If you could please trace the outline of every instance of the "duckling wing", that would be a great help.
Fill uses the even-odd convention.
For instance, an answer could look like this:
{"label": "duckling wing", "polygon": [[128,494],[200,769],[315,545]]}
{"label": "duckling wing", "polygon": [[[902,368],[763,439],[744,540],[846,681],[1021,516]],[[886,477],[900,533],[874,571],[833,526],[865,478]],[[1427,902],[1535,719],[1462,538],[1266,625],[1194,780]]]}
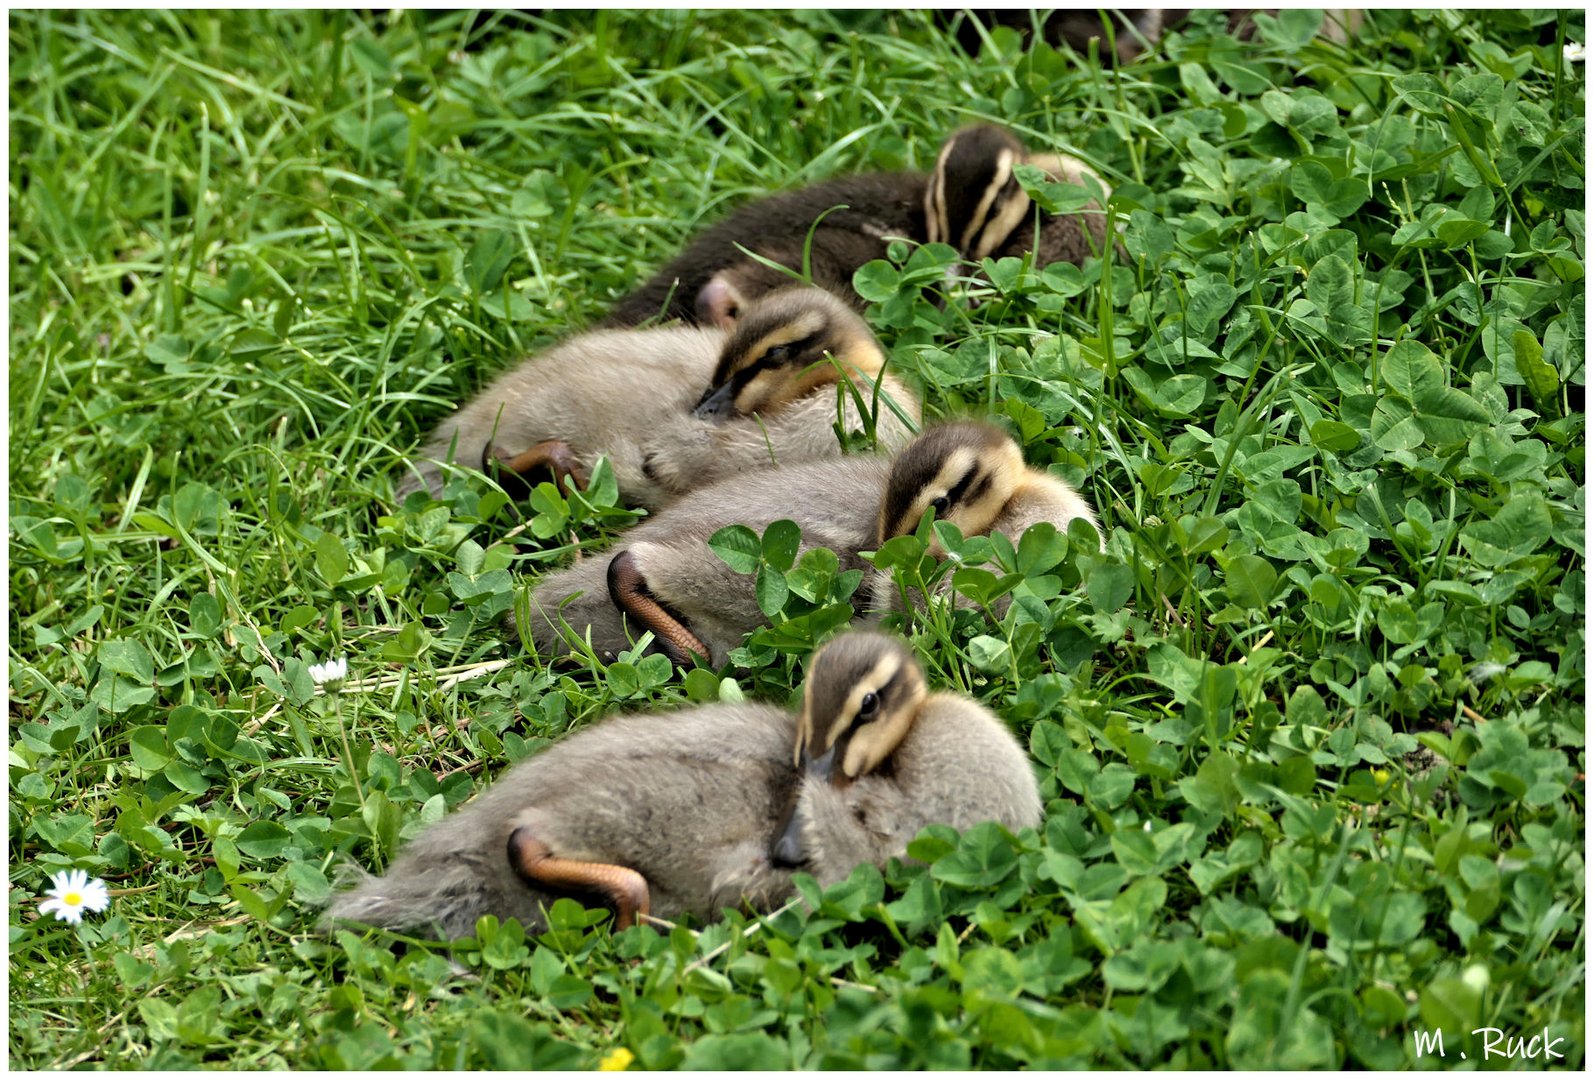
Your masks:
{"label": "duckling wing", "polygon": [[1012,831],[1039,824],[1042,809],[1037,781],[1028,754],[1002,720],[974,701],[952,693],[936,693],[927,698],[911,731],[893,756],[893,775],[904,796],[914,807],[919,826],[937,822],[962,830],[984,821],[996,821]]}
{"label": "duckling wing", "polygon": [[1090,503],[1069,484],[1051,474],[1038,474],[1026,488],[1011,499],[993,527],[993,531],[1004,532],[1016,545],[1029,527],[1040,522],[1050,522],[1061,532],[1067,532],[1069,523],[1077,518],[1082,518],[1090,524],[1100,539],[1102,532],[1096,513]]}

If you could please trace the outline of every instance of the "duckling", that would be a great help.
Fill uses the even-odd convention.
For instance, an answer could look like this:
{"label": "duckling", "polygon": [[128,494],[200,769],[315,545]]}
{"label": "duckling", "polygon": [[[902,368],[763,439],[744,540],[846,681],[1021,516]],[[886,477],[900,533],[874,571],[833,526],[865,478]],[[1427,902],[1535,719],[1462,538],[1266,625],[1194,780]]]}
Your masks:
{"label": "duckling", "polygon": [[562,895],[602,901],[616,908],[616,929],[631,925],[640,914],[672,919],[686,912],[707,919],[743,901],[766,911],[790,894],[790,871],[772,866],[769,843],[796,783],[790,755],[794,729],[791,711],[774,705],[722,703],[658,714],[633,714],[612,718],[576,733],[511,768],[466,806],[433,825],[408,844],[380,879],[354,870],[355,888],[335,893],[321,920],[324,929],[344,920],[397,930],[434,931],[449,940],[470,935],[482,914],[518,919],[531,930],[545,927],[544,909]]}
{"label": "duckling", "polygon": [[654,631],[658,647],[678,665],[688,666],[693,652],[720,666],[748,632],[766,622],[749,577],[726,566],[708,547],[709,538],[724,525],[744,524],[760,534],[775,520],[793,519],[801,528],[803,549],[824,546],[837,554],[841,570],[874,571],[856,552],[874,547],[878,505],[892,466],[889,458],[872,455],[853,455],[836,460],[811,461],[748,472],[704,487],[629,529],[622,550],[610,559],[589,558],[544,576],[529,593],[526,610],[515,622],[540,655],[562,652],[567,630],[609,663],[646,629]]}
{"label": "duckling", "polygon": [[[1112,188],[1088,165],[1066,154],[1033,154],[1008,130],[995,124],[976,124],[956,132],[944,145],[925,190],[926,212],[930,241],[953,244],[972,263],[987,258],[1021,257],[1032,251],[1037,269],[1061,261],[1082,264],[1087,256],[1107,250],[1108,223],[1099,203],[1092,202],[1080,213],[1045,215],[1034,222],[1033,203],[1012,172],[1016,165],[1034,164],[1055,180],[1084,186],[1087,175],[1109,196]],[[961,232],[950,231],[953,224],[961,225]]]}
{"label": "duckling", "polygon": [[[844,303],[820,289],[798,286],[771,293],[750,306],[735,334],[704,326],[595,331],[579,335],[510,370],[436,429],[421,452],[424,459],[444,459],[451,448],[459,460],[502,465],[504,479],[551,470],[556,483],[566,474],[582,485],[599,454],[608,455],[623,500],[654,511],[705,482],[774,463],[839,456],[837,386],[844,373],[858,393],[843,393],[839,417],[845,431],[862,430],[868,420],[882,449],[895,450],[908,442],[921,412],[916,395],[886,369],[886,357],[865,322]],[[428,460],[398,488],[400,497],[425,485],[437,496],[441,491],[442,466]]]}
{"label": "duckling", "polygon": [[347,920],[397,930],[432,930],[449,939],[468,936],[485,913],[541,929],[546,907],[561,895],[596,898],[615,907],[617,930],[643,916],[712,918],[738,902],[767,912],[792,892],[791,873],[800,864],[825,884],[844,879],[861,860],[885,865],[928,823],[963,828],[992,819],[1013,830],[1039,823],[1040,801],[1026,756],[1002,724],[975,703],[951,694],[928,694],[920,667],[902,642],[880,634],[841,635],[818,650],[810,662],[801,720],[776,705],[724,703],[658,714],[633,714],[604,721],[511,768],[481,795],[410,842],[381,879],[357,872],[355,887],[335,894],[322,918],[323,929]]}
{"label": "duckling", "polygon": [[959,422],[930,427],[888,463],[878,458],[854,457],[782,467],[719,482],[636,526],[608,565],[592,559],[546,576],[529,594],[527,616],[518,623],[540,654],[552,654],[564,640],[565,627],[609,661],[645,629],[654,632],[660,648],[676,665],[687,666],[693,653],[720,667],[746,634],[766,622],[749,577],[731,570],[707,546],[708,538],[725,525],[741,523],[761,533],[774,521],[788,517],[801,527],[803,548],[823,546],[837,554],[841,570],[858,569],[866,575],[855,603],[868,618],[890,610],[896,602],[889,580],[858,554],[915,529],[927,507],[969,536],[1000,529],[1016,541],[1030,525],[1045,519],[1064,532],[1072,518],[1082,517],[1101,533],[1091,506],[1064,481],[1025,466],[1020,448],[1000,428],[980,422]]}
{"label": "duckling", "polygon": [[770,849],[775,867],[806,867],[824,886],[842,879],[861,862],[883,865],[891,857],[905,854],[909,842],[928,824],[939,823],[961,830],[992,820],[1013,831],[1040,824],[1042,805],[1029,757],[1003,722],[973,700],[954,693],[929,693],[920,665],[903,639],[875,632],[855,631],[837,636],[819,649],[810,661],[795,745],[795,764],[803,776],[787,818]]}
{"label": "duckling", "polygon": [[[767,198],[739,209],[701,235],[643,285],[618,303],[604,325],[629,327],[655,316],[724,327],[734,324],[749,303],[770,291],[790,284],[808,246],[811,281],[860,311],[865,303],[852,289],[852,276],[864,263],[885,257],[891,239],[902,238],[918,243],[982,231],[983,223],[963,215],[982,215],[993,208],[978,195],[1002,189],[1012,169],[988,154],[986,144],[961,142],[954,136],[938,155],[940,198],[933,204],[926,199],[927,176],[918,172],[849,175]],[[1001,236],[1008,236],[1028,211],[1027,196],[1021,206],[1005,200],[1000,206],[1010,217]],[[747,248],[791,273],[748,257],[736,245]],[[966,187],[972,197],[960,197]]]}
{"label": "duckling", "polygon": [[[602,325],[612,327],[634,326],[654,317],[725,326],[736,320],[738,308],[766,292],[791,283],[803,266],[804,247],[808,246],[811,281],[862,309],[863,301],[851,290],[852,275],[864,263],[883,257],[891,238],[920,239],[924,233],[922,194],[925,178],[920,172],[846,175],[764,198],[736,210],[701,234],[638,288],[618,302]],[[788,275],[746,256],[738,245],[793,271]]]}

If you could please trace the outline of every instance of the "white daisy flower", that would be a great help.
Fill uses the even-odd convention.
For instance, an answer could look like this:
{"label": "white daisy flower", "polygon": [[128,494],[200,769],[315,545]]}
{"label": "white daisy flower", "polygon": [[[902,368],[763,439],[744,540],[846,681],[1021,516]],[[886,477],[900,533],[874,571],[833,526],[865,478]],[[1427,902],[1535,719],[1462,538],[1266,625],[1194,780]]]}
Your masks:
{"label": "white daisy flower", "polygon": [[54,914],[56,918],[74,924],[81,923],[85,909],[95,912],[103,911],[109,904],[111,898],[104,883],[98,879],[90,878],[86,871],[75,869],[52,875],[48,899],[43,900],[39,906],[41,915]]}
{"label": "white daisy flower", "polygon": [[339,657],[323,663],[309,665],[309,672],[314,682],[330,691],[337,691],[347,677],[348,669],[346,657]]}
{"label": "white daisy flower", "polygon": [[1563,56],[1566,61],[1575,63],[1584,61],[1586,56],[1585,46],[1577,42],[1566,42],[1563,46]]}

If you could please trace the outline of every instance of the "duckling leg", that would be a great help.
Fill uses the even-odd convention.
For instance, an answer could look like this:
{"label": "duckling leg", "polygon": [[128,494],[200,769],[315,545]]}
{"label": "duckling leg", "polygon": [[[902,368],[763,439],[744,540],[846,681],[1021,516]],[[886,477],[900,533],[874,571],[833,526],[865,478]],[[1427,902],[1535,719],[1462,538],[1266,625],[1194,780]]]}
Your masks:
{"label": "duckling leg", "polygon": [[572,447],[562,440],[545,440],[515,456],[498,445],[489,446],[484,455],[483,470],[492,475],[495,464],[499,470],[505,470],[524,480],[537,471],[545,469],[549,472],[556,487],[561,486],[564,477],[569,476],[578,487],[585,488],[587,480]]}
{"label": "duckling leg", "polygon": [[707,659],[712,656],[711,650],[653,597],[631,551],[622,551],[611,560],[608,570],[608,585],[611,597],[616,606],[654,633],[665,653],[676,666],[685,668],[690,665],[690,654],[695,653]]}
{"label": "duckling leg", "polygon": [[633,925],[638,914],[647,915],[650,911],[648,884],[641,874],[629,867],[555,857],[545,844],[532,835],[531,829],[523,826],[513,831],[508,842],[508,857],[514,870],[531,885],[554,889],[579,889],[602,893],[612,902],[616,910],[615,929],[625,929]]}

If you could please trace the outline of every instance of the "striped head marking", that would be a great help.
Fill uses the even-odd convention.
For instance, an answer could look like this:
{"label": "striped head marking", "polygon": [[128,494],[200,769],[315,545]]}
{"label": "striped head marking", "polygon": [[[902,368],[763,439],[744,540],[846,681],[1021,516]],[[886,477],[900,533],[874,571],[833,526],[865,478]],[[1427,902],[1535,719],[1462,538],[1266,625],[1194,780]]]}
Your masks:
{"label": "striped head marking", "polygon": [[981,260],[997,249],[1029,213],[1031,201],[1013,175],[1013,167],[1027,160],[1025,147],[1012,133],[994,124],[978,124],[955,133],[944,145],[925,188],[925,211],[928,241],[954,245],[966,259]]}
{"label": "striped head marking", "polygon": [[840,635],[821,647],[810,660],[793,758],[799,770],[837,783],[852,780],[881,766],[906,737],[928,692],[922,670],[904,640],[880,633],[858,631]]}
{"label": "striped head marking", "polygon": [[927,509],[934,509],[937,519],[954,523],[965,536],[988,533],[1014,494],[1023,486],[1027,472],[1019,446],[1003,431],[992,424],[971,421],[941,424],[927,429],[895,458],[878,518],[879,542],[914,532]]}
{"label": "striped head marking", "polygon": [[772,413],[839,377],[831,356],[846,369],[876,377],[886,361],[871,331],[858,314],[837,297],[819,288],[801,286],[777,290],[745,306],[725,344],[711,385],[694,412],[705,419]]}

